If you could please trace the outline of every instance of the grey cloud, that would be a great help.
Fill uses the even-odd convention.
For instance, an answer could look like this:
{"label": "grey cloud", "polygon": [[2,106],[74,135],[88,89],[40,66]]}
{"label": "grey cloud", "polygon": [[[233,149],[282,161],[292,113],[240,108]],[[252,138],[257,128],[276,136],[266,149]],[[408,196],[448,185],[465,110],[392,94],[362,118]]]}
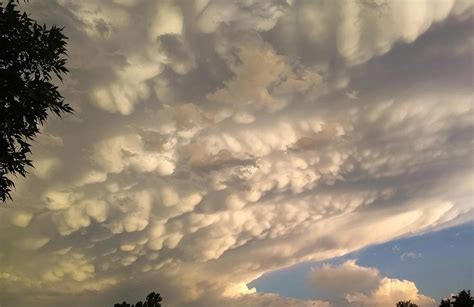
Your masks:
{"label": "grey cloud", "polygon": [[[292,8],[279,22],[269,35],[279,48],[290,54],[299,55],[308,60],[319,61],[325,57],[340,58],[350,65],[354,65],[364,63],[373,57],[387,53],[397,42],[412,43],[433,25],[442,21],[451,16],[462,18],[471,13],[471,5],[466,1],[420,1],[415,4],[406,2],[400,3],[392,1],[370,1],[354,1],[339,3],[331,1],[292,1]],[[295,26],[296,20],[303,26]],[[313,31],[306,31],[309,27]]]}

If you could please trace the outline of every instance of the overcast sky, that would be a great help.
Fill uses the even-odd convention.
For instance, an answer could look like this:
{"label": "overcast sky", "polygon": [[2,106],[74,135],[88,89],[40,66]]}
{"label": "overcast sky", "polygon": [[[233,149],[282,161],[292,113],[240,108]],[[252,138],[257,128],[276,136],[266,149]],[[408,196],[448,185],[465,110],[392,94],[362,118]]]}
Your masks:
{"label": "overcast sky", "polygon": [[[306,268],[304,283],[315,295],[292,299],[281,293],[266,293],[246,285],[266,273],[303,262],[329,260],[373,245],[473,222],[473,73],[473,0],[311,0],[305,1],[209,0],[32,0],[22,6],[38,21],[64,26],[69,40],[69,76],[60,89],[76,113],[61,120],[51,117],[33,148],[34,166],[26,179],[17,178],[14,200],[0,209],[0,306],[9,307],[32,305],[40,307],[79,306],[104,307],[123,300],[134,302],[153,290],[161,293],[167,306],[391,306],[399,300],[412,300],[423,306],[434,306],[435,301],[414,282],[353,258]],[[424,261],[426,255],[414,249],[399,251],[399,259]],[[447,248],[433,244],[428,251]]]}

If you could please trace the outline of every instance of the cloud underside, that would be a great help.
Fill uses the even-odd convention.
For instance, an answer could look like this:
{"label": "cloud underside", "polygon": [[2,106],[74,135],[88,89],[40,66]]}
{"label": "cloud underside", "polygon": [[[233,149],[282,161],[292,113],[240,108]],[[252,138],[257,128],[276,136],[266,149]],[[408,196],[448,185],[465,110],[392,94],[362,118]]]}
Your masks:
{"label": "cloud underside", "polygon": [[[49,121],[33,150],[34,167],[27,179],[18,178],[14,205],[0,211],[0,282],[2,303],[16,307],[30,300],[40,306],[60,306],[72,297],[87,301],[88,306],[102,306],[116,300],[141,298],[136,294],[159,290],[169,305],[190,306],[244,305],[271,306],[282,302],[289,305],[328,306],[331,302],[287,299],[274,294],[252,293],[245,285],[263,273],[304,261],[329,259],[367,246],[472,220],[472,100],[471,81],[472,30],[472,9],[469,1],[234,1],[92,1],[54,0],[28,3],[32,15],[45,22],[64,25],[69,38],[70,76],[62,87],[65,98],[75,106],[76,115],[61,121]],[[378,272],[346,262],[341,268],[373,276],[362,289],[348,288],[343,299],[356,305],[378,300],[384,302],[404,293],[422,302],[429,302],[411,282],[379,277]]]}

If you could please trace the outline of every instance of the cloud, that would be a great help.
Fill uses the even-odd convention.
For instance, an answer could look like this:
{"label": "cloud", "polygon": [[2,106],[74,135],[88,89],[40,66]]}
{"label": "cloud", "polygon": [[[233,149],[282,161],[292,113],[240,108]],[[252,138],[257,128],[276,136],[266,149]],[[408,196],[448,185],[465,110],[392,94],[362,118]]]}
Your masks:
{"label": "cloud", "polygon": [[266,108],[273,111],[283,108],[290,101],[294,101],[293,96],[304,93],[315,87],[320,87],[323,78],[315,71],[301,67],[293,68],[286,58],[275,53],[272,47],[264,43],[257,37],[250,35],[236,35],[233,41],[227,42],[223,40],[222,53],[234,76],[231,80],[224,82],[226,86],[208,95],[208,99],[217,103],[235,105],[238,109],[244,106],[251,108]]}
{"label": "cloud", "polygon": [[348,294],[346,299],[351,303],[366,306],[383,306],[396,304],[402,296],[406,300],[410,300],[420,305],[427,306],[436,306],[434,299],[419,294],[415,284],[409,281],[386,278],[382,278],[382,285],[369,295],[367,295],[360,293]]}
{"label": "cloud", "polygon": [[[366,0],[337,3],[330,1],[294,1],[292,8],[289,13],[282,17],[278,26],[274,28],[275,37],[284,48],[290,51],[296,51],[290,45],[301,39],[312,52],[337,54],[349,65],[357,65],[365,62],[376,56],[382,55],[388,52],[398,43],[412,43],[435,24],[443,21],[452,16],[461,18],[469,13],[471,4],[464,1],[451,0],[447,1],[419,1],[415,3],[407,2]],[[295,26],[295,19],[299,20],[300,27]],[[305,31],[309,28],[315,31]]]}
{"label": "cloud", "polygon": [[416,259],[421,258],[423,257],[421,253],[409,252],[405,252],[400,255],[400,259],[403,261],[412,259]]}
{"label": "cloud", "polygon": [[17,247],[24,250],[36,250],[42,247],[50,241],[50,238],[38,236],[32,236],[21,240],[14,243],[16,247]]}
{"label": "cloud", "polygon": [[358,292],[366,292],[374,289],[378,287],[380,283],[380,278],[378,270],[373,268],[367,268],[358,266],[354,260],[349,260],[339,266],[333,266],[326,264],[319,268],[314,268],[307,277],[307,281],[312,288],[317,288],[333,295],[340,295],[345,293]]}
{"label": "cloud", "polygon": [[35,167],[33,171],[34,174],[42,179],[46,179],[49,178],[60,165],[60,163],[59,159],[53,158],[47,158],[45,159],[38,159],[36,163]]}
{"label": "cloud", "polygon": [[264,3],[259,1],[240,1],[230,2],[218,0],[206,1],[197,2],[196,8],[204,7],[199,11],[199,19],[197,23],[200,30],[206,33],[217,31],[221,24],[227,23],[238,29],[255,29],[259,31],[268,31],[274,27],[280,16],[282,16],[287,6],[284,1],[269,1]]}
{"label": "cloud", "polygon": [[[423,306],[435,306],[435,301],[428,297],[418,293],[418,289],[414,283],[406,280],[393,279],[386,277],[382,277],[377,269],[373,268],[362,267],[356,264],[355,260],[349,260],[338,266],[324,265],[314,269],[308,274],[307,281],[310,287],[324,293],[331,298],[332,301],[349,306],[387,306],[394,305],[401,300],[409,300]],[[345,300],[343,302],[339,301],[341,299]]]}
{"label": "cloud", "polygon": [[[252,293],[244,285],[268,271],[307,261],[329,259],[370,245],[472,221],[472,171],[465,165],[472,155],[472,120],[471,57],[465,43],[470,34],[458,29],[468,28],[469,2],[418,1],[412,12],[407,5],[389,1],[273,1],[263,4],[258,1],[92,1],[47,0],[24,5],[42,22],[64,25],[69,38],[70,76],[61,87],[66,99],[74,105],[76,114],[61,121],[51,118],[33,149],[33,162],[39,168],[25,179],[17,179],[14,206],[0,212],[0,262],[6,267],[0,278],[2,304],[9,306],[29,305],[31,299],[37,306],[62,306],[72,298],[86,306],[103,306],[117,299],[131,301],[150,284],[172,305],[187,306],[291,304],[298,305],[310,303],[270,294]],[[375,269],[361,267],[349,262],[339,267],[320,268],[317,283],[330,273],[336,274],[353,302],[391,301],[390,287],[422,300],[412,282],[381,278]],[[350,275],[353,280],[365,279],[352,289],[341,277]],[[326,301],[309,302],[325,306]]]}
{"label": "cloud", "polygon": [[11,223],[16,226],[21,227],[27,227],[31,221],[33,217],[33,213],[32,213],[28,211],[24,211],[18,210],[20,211],[16,211],[11,218]]}

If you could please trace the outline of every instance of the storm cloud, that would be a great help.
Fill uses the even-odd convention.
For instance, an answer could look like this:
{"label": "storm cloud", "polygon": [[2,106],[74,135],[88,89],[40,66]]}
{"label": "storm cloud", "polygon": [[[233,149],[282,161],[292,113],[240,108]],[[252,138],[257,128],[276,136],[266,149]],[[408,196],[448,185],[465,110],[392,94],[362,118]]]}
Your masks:
{"label": "storm cloud", "polygon": [[[216,306],[229,305],[268,306],[280,301],[297,306],[329,306],[330,302],[287,299],[273,294],[256,293],[245,285],[264,273],[304,261],[329,259],[374,244],[472,221],[472,114],[472,30],[472,5],[472,1],[395,1],[373,0],[335,1],[221,1],[47,0],[22,4],[35,19],[64,26],[69,39],[69,77],[60,88],[77,113],[62,120],[49,121],[33,150],[34,167],[26,179],[16,178],[15,202],[0,209],[0,298],[2,306],[11,307],[35,302],[35,306],[62,306],[72,298],[88,306],[103,306],[121,300],[135,300],[152,291],[159,291],[170,306]],[[419,295],[414,283],[380,277],[377,271],[348,262],[341,268],[373,277],[373,283],[348,293],[345,300],[359,304],[382,297],[390,284]],[[313,272],[311,281],[326,276]]]}

